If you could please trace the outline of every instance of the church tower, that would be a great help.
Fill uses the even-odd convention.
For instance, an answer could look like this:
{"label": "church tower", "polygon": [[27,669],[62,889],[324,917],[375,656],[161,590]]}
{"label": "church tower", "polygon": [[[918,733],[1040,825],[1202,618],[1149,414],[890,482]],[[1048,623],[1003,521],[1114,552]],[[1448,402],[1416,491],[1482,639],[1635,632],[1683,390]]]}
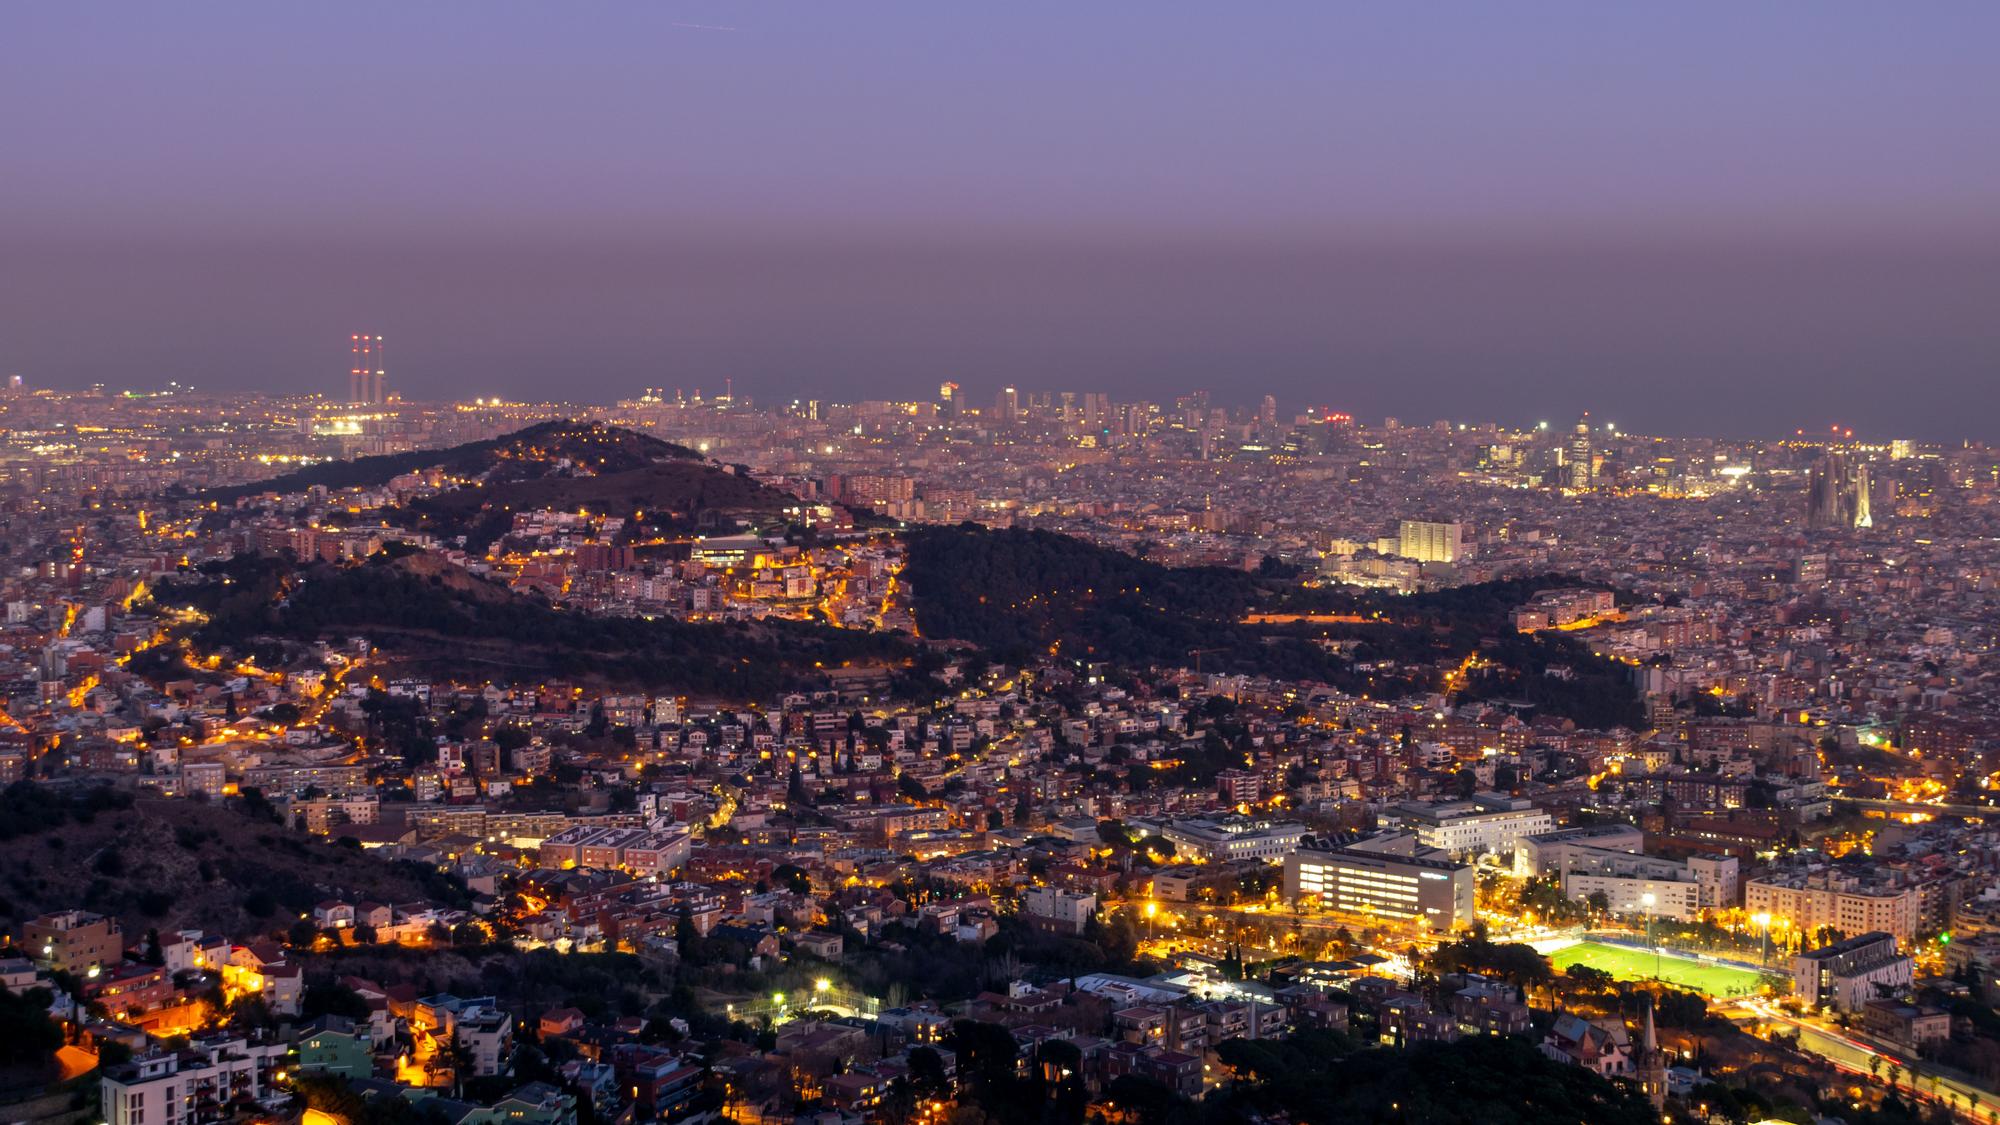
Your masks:
{"label": "church tower", "polygon": [[1649,996],[1643,1013],[1642,1040],[1635,1067],[1642,1091],[1651,1103],[1656,1112],[1663,1111],[1667,1090],[1667,1058],[1658,1043],[1655,1024],[1653,999]]}

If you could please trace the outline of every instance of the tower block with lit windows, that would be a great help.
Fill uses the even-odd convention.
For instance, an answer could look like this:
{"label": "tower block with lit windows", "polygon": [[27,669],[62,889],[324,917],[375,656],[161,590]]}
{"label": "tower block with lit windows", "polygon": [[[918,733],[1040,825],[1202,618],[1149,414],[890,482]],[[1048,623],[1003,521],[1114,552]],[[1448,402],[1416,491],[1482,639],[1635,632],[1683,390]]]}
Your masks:
{"label": "tower block with lit windows", "polygon": [[381,405],[387,401],[386,366],[384,356],[384,338],[380,335],[356,334],[351,336],[350,376],[348,402],[354,405]]}

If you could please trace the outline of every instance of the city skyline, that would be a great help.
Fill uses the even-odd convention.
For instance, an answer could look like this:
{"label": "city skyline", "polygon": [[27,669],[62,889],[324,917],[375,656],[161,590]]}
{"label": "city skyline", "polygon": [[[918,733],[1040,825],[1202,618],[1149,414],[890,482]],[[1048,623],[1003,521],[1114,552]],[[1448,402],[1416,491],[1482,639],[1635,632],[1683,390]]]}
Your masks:
{"label": "city skyline", "polygon": [[1708,0],[1673,5],[1016,0],[1005,5],[713,0],[15,3],[0,21],[0,451],[0,1121],[56,1125],[1442,1125],[1446,1123],[2000,1125],[2000,255],[2000,5]]}
{"label": "city skyline", "polygon": [[1944,5],[1913,24],[1864,5],[1822,5],[1806,27],[1777,4],[1663,14],[1548,4],[1531,20],[1460,6],[1423,12],[1282,4],[1249,21],[1193,5],[1012,6],[1004,15],[689,4],[614,8],[574,21],[527,6],[344,6],[339,14],[209,2],[108,20],[62,5],[23,7],[0,88],[41,109],[9,126],[20,160],[0,224],[0,372],[48,387],[185,383],[231,391],[324,386],[323,341],[365,324],[395,339],[407,395],[614,398],[635,386],[735,382],[744,394],[892,398],[938,382],[1090,387],[1126,400],[1237,386],[1376,416],[1563,417],[1581,405],[1657,432],[1763,437],[1838,423],[1934,441],[1982,440],[2000,349],[1989,311],[2000,298],[2000,149],[1979,113],[1995,84],[1980,52],[2000,17],[1976,5]]}

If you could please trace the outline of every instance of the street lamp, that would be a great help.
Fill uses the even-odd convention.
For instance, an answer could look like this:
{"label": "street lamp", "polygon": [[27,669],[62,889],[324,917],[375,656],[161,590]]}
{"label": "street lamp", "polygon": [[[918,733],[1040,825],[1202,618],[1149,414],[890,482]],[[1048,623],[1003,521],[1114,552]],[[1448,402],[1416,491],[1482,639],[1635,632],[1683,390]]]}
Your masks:
{"label": "street lamp", "polygon": [[1658,899],[1653,892],[1644,892],[1641,897],[1641,904],[1646,909],[1647,939],[1655,955],[1655,980],[1660,979],[1660,952],[1655,938],[1654,923],[1655,916],[1654,908]]}
{"label": "street lamp", "polygon": [[1762,934],[1762,964],[1768,966],[1770,955],[1770,929],[1773,919],[1772,915],[1768,912],[1761,912],[1753,916],[1752,921],[1759,927]]}

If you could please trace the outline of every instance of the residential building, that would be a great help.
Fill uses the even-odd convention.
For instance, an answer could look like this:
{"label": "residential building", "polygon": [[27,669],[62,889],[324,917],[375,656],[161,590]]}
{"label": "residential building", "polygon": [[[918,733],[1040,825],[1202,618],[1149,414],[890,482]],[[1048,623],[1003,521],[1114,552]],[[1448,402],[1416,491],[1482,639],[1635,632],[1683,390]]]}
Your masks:
{"label": "residential building", "polygon": [[1023,915],[1030,924],[1056,932],[1075,934],[1082,933],[1088,920],[1096,912],[1098,900],[1095,894],[1073,892],[1053,887],[1033,887],[1024,892],[1021,899]]}
{"label": "residential building", "polygon": [[198,1040],[184,1051],[159,1051],[106,1070],[100,1080],[101,1111],[105,1125],[198,1125],[230,1119],[238,1113],[241,1098],[258,1104],[273,1096],[271,1079],[291,1049],[287,1043],[235,1037]]}
{"label": "residential building", "polygon": [[1881,878],[1827,871],[1773,873],[1746,882],[1744,910],[1753,915],[1765,913],[1787,920],[1795,929],[1810,932],[1824,927],[1847,934],[1862,934],[1883,931],[1903,942],[1913,941],[1918,932],[1921,913],[1919,892],[1916,887],[1897,885]]}
{"label": "residential building", "polygon": [[1810,1007],[1829,1007],[1842,1012],[1857,1012],[1869,1001],[1906,990],[1913,979],[1913,962],[1909,956],[1899,953],[1895,936],[1879,931],[1864,934],[1797,956],[1793,963],[1794,992]]}
{"label": "residential building", "polygon": [[83,910],[69,910],[42,915],[23,926],[22,943],[28,954],[48,969],[86,976],[107,966],[113,966],[123,959],[123,935],[117,921]]}

